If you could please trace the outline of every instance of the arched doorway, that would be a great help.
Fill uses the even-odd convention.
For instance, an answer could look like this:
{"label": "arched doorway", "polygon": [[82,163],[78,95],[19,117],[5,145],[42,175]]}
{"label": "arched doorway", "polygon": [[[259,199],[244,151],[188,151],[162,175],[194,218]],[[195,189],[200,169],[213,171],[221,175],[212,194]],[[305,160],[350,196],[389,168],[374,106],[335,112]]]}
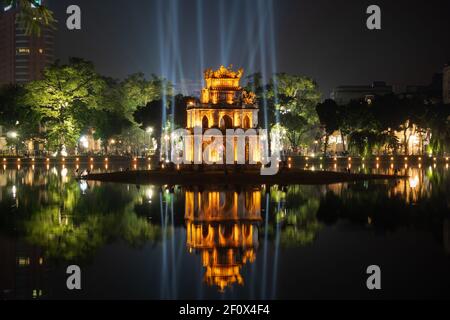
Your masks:
{"label": "arched doorway", "polygon": [[250,122],[250,118],[246,115],[244,118],[243,125],[244,129],[249,129],[251,127]]}
{"label": "arched doorway", "polygon": [[209,120],[207,116],[204,116],[202,120],[202,128],[204,129],[208,129],[209,127]]}
{"label": "arched doorway", "polygon": [[229,129],[233,128],[233,123],[232,118],[227,115],[225,115],[221,118],[220,123],[220,128],[223,129]]}

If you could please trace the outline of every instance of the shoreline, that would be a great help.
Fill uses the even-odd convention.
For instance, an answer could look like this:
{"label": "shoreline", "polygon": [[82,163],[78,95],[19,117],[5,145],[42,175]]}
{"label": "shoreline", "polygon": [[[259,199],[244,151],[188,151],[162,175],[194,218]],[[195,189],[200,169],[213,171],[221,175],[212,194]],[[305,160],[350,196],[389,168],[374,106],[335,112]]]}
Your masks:
{"label": "shoreline", "polygon": [[83,180],[92,181],[122,183],[141,185],[197,185],[214,184],[225,185],[229,184],[250,185],[261,184],[294,185],[318,185],[373,180],[395,180],[408,178],[407,176],[399,175],[365,174],[357,174],[341,172],[325,171],[311,171],[295,169],[284,170],[273,176],[261,176],[259,170],[250,170],[239,172],[229,172],[226,175],[224,171],[203,171],[205,172],[191,171],[155,170],[126,171],[106,173],[90,174]]}

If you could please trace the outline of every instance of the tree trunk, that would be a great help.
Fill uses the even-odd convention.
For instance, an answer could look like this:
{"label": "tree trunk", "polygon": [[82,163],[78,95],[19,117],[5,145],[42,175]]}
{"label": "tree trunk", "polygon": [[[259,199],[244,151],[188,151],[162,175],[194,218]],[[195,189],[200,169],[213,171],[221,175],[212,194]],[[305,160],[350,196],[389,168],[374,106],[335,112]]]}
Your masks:
{"label": "tree trunk", "polygon": [[326,157],[327,153],[328,146],[329,142],[329,136],[328,133],[325,137],[324,150],[324,157]]}
{"label": "tree trunk", "polygon": [[344,138],[344,134],[343,134],[342,130],[340,131],[342,143],[343,148],[343,152],[347,151],[346,150],[346,147]]}

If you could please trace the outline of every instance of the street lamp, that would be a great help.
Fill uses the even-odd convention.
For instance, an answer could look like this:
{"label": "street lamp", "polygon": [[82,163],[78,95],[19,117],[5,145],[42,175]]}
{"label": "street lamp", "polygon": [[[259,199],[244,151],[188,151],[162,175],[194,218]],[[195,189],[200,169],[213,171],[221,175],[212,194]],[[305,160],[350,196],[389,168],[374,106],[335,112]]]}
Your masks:
{"label": "street lamp", "polygon": [[19,136],[19,134],[15,131],[11,131],[7,133],[7,137],[11,139],[15,140],[14,143],[14,148],[16,156],[18,153],[18,149],[17,151],[18,146],[18,142],[17,139]]}
{"label": "street lamp", "polygon": [[146,132],[148,135],[149,133],[148,142],[148,155],[150,155],[150,151],[152,139],[152,135],[154,131],[153,127],[147,127]]}

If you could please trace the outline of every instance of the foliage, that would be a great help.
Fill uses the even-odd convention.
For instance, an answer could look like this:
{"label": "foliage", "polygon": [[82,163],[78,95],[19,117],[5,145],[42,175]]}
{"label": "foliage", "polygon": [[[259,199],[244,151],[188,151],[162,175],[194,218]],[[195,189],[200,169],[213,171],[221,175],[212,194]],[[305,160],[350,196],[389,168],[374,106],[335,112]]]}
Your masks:
{"label": "foliage", "polygon": [[[319,119],[315,108],[320,99],[320,94],[314,81],[309,78],[305,77],[281,73],[274,76],[267,90],[267,96],[269,103],[269,107],[274,115],[275,119],[279,118],[279,122],[286,130],[286,137],[290,144],[292,150],[297,151],[301,147],[305,147],[315,140],[319,127]],[[277,124],[272,121],[272,125]]]}
{"label": "foliage", "polygon": [[54,28],[56,21],[53,15],[53,12],[43,5],[42,5],[36,0],[0,0],[1,9],[8,6],[17,7],[19,8],[18,23],[23,26],[27,35],[35,35],[40,36],[43,27]]}
{"label": "foliage", "polygon": [[11,85],[9,86],[5,86],[0,89],[0,125],[5,133],[12,132],[16,133],[17,137],[13,138],[7,135],[7,140],[8,144],[16,147],[16,150],[24,147],[23,143],[27,140],[37,140],[41,139],[39,118],[38,114],[32,109],[25,105],[22,98],[25,92],[24,87],[17,85]]}
{"label": "foliage", "polygon": [[44,76],[42,80],[38,80],[30,83],[26,86],[25,102],[33,108],[39,115],[46,128],[48,136],[48,142],[51,147],[59,151],[63,146],[70,147],[74,147],[80,134],[83,124],[77,121],[77,114],[85,112],[92,108],[99,108],[99,103],[106,85],[104,80],[96,73],[92,64],[81,59],[71,58],[68,65],[61,65],[57,63],[44,70]]}

